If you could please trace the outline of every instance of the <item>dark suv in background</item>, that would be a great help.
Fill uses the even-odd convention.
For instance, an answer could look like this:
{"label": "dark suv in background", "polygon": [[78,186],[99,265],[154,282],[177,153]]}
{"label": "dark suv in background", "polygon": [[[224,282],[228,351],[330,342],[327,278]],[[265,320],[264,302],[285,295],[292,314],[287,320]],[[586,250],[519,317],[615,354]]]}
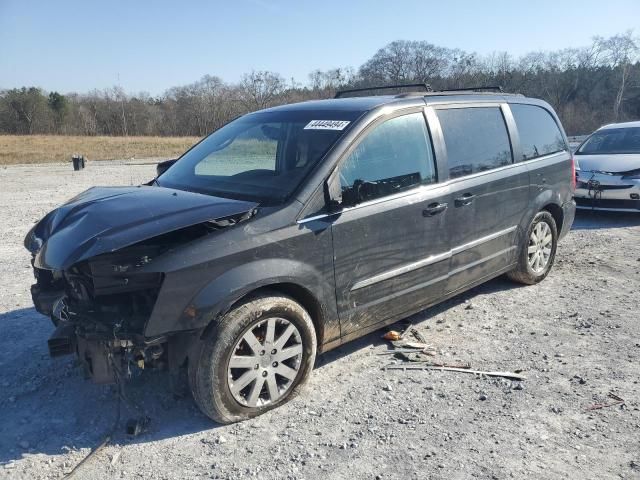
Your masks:
{"label": "dark suv in background", "polygon": [[208,136],[177,160],[161,166],[164,171],[149,186],[92,188],[47,215],[29,233],[24,243],[32,253],[36,282],[31,291],[37,310],[51,317],[57,328],[49,341],[51,355],[76,353],[95,382],[116,382],[127,365],[152,366],[166,365],[174,376],[186,365],[194,400],[209,417],[224,424],[253,416],[286,402],[310,374],[317,354],[391,323],[502,274],[531,285],[544,279],[553,264],[558,240],[568,233],[576,212],[572,196],[576,176],[566,137],[556,115],[546,102],[517,95],[476,91],[444,91],[331,99],[283,106],[245,115]]}

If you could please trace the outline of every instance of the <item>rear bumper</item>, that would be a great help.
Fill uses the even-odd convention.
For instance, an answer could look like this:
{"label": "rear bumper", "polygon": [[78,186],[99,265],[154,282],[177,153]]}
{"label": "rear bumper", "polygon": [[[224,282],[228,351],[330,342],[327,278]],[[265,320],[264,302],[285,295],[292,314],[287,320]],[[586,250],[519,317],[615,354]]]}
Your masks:
{"label": "rear bumper", "polygon": [[563,223],[560,230],[559,239],[563,238],[567,235],[571,228],[575,218],[576,210],[576,203],[574,200],[570,200],[563,205]]}

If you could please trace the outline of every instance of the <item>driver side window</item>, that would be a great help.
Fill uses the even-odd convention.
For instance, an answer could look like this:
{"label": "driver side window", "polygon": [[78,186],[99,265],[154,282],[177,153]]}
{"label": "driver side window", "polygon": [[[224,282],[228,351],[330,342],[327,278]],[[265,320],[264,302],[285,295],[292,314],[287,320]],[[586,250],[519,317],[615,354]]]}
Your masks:
{"label": "driver side window", "polygon": [[339,175],[344,203],[353,204],[389,195],[423,184],[430,184],[436,182],[436,173],[433,152],[423,113],[413,113],[388,120],[373,128],[349,155],[340,168]]}

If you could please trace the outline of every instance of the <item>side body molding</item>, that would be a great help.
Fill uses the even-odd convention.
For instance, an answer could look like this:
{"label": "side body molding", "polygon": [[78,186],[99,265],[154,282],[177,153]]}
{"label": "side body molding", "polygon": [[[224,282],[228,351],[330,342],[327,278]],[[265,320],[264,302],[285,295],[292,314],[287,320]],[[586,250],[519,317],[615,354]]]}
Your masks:
{"label": "side body molding", "polygon": [[[452,257],[457,254],[514,232],[519,226],[515,225],[462,245],[457,246],[448,251],[427,257],[419,261],[391,270],[382,273],[358,282],[351,287],[351,291],[357,290],[374,284],[418,269]],[[480,259],[480,261],[458,269],[461,271],[484,261],[486,259]],[[509,249],[495,253],[491,258],[511,251],[514,248]],[[487,261],[491,257],[486,257]]]}

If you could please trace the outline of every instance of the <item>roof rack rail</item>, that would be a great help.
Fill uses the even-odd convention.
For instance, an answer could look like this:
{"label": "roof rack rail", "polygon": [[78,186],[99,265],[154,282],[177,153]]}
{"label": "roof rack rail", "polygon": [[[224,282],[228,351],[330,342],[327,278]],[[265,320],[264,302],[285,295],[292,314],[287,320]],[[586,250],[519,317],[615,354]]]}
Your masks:
{"label": "roof rack rail", "polygon": [[336,92],[334,98],[340,98],[346,94],[354,93],[358,92],[374,90],[383,90],[403,88],[416,88],[414,87],[423,88],[427,92],[432,92],[433,90],[429,84],[425,83],[414,83],[412,84],[399,84],[383,86],[372,87],[351,89],[343,90]]}
{"label": "roof rack rail", "polygon": [[439,90],[438,92],[447,92],[470,91],[496,91],[502,93],[504,93],[502,86],[497,85],[495,86],[485,86],[471,87],[459,88]]}

